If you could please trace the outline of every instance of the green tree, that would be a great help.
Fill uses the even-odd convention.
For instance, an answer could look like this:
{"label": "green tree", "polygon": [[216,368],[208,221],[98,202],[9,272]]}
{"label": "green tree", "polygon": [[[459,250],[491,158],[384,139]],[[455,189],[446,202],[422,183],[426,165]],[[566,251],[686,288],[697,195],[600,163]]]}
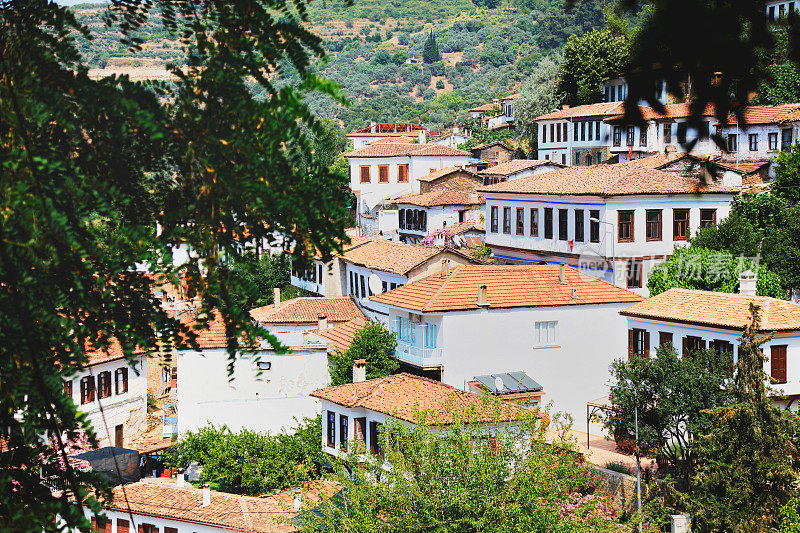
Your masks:
{"label": "green tree", "polygon": [[796,204],[800,202],[800,143],[796,143],[788,150],[782,150],[775,162],[775,177],[771,188],[774,195],[785,200],[790,204]]}
{"label": "green tree", "polygon": [[694,506],[696,523],[702,530],[725,531],[734,530],[757,531],[763,528],[777,525],[780,510],[797,492],[797,428],[800,420],[792,411],[776,408],[770,395],[764,370],[765,359],[761,347],[772,338],[760,333],[758,306],[750,305],[752,320],[740,338],[739,355],[732,383],[729,388],[733,398],[733,403],[710,410],[711,425],[708,432],[699,436],[697,444],[698,457],[696,474],[692,480],[692,491],[690,498]]}
{"label": "green tree", "polygon": [[521,136],[528,139],[531,147],[531,153],[536,153],[538,142],[538,131],[535,119],[560,107],[564,99],[564,94],[558,90],[558,81],[561,56],[548,56],[536,65],[531,74],[519,91],[521,95],[515,103],[515,128]]}
{"label": "green tree", "polygon": [[[549,445],[541,440],[536,419],[519,421],[512,426],[489,422],[480,425],[473,423],[474,415],[453,410],[459,417],[445,430],[424,424],[422,413],[415,424],[388,423],[381,432],[383,458],[373,455],[350,472],[338,463],[336,479],[344,489],[332,498],[323,497],[315,506],[315,512],[306,514],[300,524],[302,531],[381,532],[439,531],[444,533],[470,531],[544,532],[560,533],[584,531],[616,531],[619,525],[608,499],[599,493],[600,477],[592,468],[580,463],[570,450],[559,444]],[[357,458],[352,452],[349,461],[356,465]]]}
{"label": "green tree", "polygon": [[257,495],[298,486],[302,482],[319,477],[318,461],[321,453],[321,416],[312,419],[305,419],[292,434],[281,433],[270,435],[244,429],[234,434],[225,426],[218,428],[210,425],[184,435],[165,455],[165,463],[170,467],[185,468],[194,461],[203,467],[200,481],[211,485],[216,490],[238,494]]}
{"label": "green tree", "polygon": [[[340,100],[336,86],[315,76],[309,68],[312,56],[323,57],[322,40],[305,30],[306,1],[264,0],[257,9],[245,1],[159,0],[150,3],[120,2],[104,6],[104,17],[135,58],[140,52],[138,31],[152,21],[164,24],[187,59],[186,68],[174,68],[170,84],[134,83],[127,77],[90,78],[75,39],[91,37],[69,9],[56,3],[25,1],[0,4],[0,162],[3,178],[0,182],[0,319],[3,323],[0,353],[0,425],[6,452],[0,453],[0,529],[14,531],[90,530],[76,499],[99,511],[97,498],[108,494],[93,476],[66,466],[64,443],[85,430],[95,440],[88,420],[64,393],[63,379],[85,368],[87,345],[103,350],[116,338],[131,363],[137,350],[152,354],[160,342],[196,347],[195,336],[161,308],[154,289],[166,278],[177,281],[178,275],[201,300],[199,317],[212,317],[215,309],[225,318],[230,360],[234,363],[241,343],[268,333],[255,326],[233,293],[248,292],[230,268],[241,255],[243,235],[259,241],[278,232],[295,242],[298,263],[315,247],[328,257],[344,234],[347,200],[339,179],[315,158],[307,158],[317,126],[303,97],[318,90]],[[173,268],[169,249],[179,242],[195,252],[188,264]],[[43,480],[51,477],[68,489],[63,497],[53,493]],[[58,441],[54,447],[40,437],[46,433]],[[255,98],[253,86],[269,97]]]}
{"label": "green tree", "polygon": [[567,102],[572,105],[603,101],[603,84],[613,77],[618,76],[627,66],[630,42],[627,36],[614,33],[610,28],[591,31],[581,36],[571,35],[564,48],[564,58],[561,68],[560,90],[566,94]]}
{"label": "green tree", "polygon": [[353,361],[365,358],[367,362],[366,369],[366,378],[371,379],[393,374],[400,367],[394,354],[397,343],[395,334],[387,330],[380,323],[369,323],[357,331],[348,349],[339,354],[335,355],[331,371],[331,381],[334,386],[352,382]]}
{"label": "green tree", "polygon": [[699,434],[707,432],[710,426],[708,410],[725,405],[729,397],[724,385],[730,374],[733,359],[721,361],[717,355],[703,349],[689,357],[680,357],[670,344],[658,348],[655,357],[634,357],[627,360],[617,360],[612,365],[611,371],[615,383],[611,390],[610,400],[613,407],[605,421],[605,425],[618,442],[635,442],[634,409],[638,404],[639,448],[649,456],[658,456],[666,459],[670,467],[670,473],[685,490],[696,459],[695,440]]}
{"label": "green tree", "polygon": [[441,55],[434,35],[432,30],[431,30],[428,37],[423,45],[422,56],[424,63],[435,63],[441,60]]}
{"label": "green tree", "polygon": [[797,68],[793,63],[788,62],[766,66],[766,78],[761,80],[758,86],[758,92],[756,97],[752,102],[756,105],[778,105],[800,101],[800,73]]}
{"label": "green tree", "polygon": [[290,261],[287,254],[274,255],[264,254],[259,258],[256,254],[248,254],[241,257],[231,268],[231,276],[237,280],[231,295],[243,309],[250,309],[267,305],[274,303],[274,287],[282,288],[290,284]]}
{"label": "green tree", "polygon": [[694,247],[677,247],[670,259],[652,268],[647,285],[651,295],[657,295],[673,287],[732,293],[737,292],[739,287],[739,275],[746,270],[751,270],[757,273],[757,294],[759,295],[785,299],[786,295],[778,276],[764,265],[756,265],[750,257],[734,257],[730,252]]}

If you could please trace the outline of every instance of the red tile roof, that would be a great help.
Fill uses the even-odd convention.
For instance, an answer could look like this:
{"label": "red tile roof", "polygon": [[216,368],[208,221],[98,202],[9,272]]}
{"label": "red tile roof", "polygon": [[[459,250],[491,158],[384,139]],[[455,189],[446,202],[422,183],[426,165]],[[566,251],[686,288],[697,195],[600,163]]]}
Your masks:
{"label": "red tile roof", "polygon": [[404,275],[408,274],[411,270],[445,252],[449,252],[461,255],[472,260],[472,258],[450,248],[438,246],[406,244],[379,239],[375,239],[358,247],[350,249],[341,256],[344,260],[353,264],[376,270]]}
{"label": "red tile roof", "polygon": [[[297,515],[292,509],[294,495],[289,491],[264,497],[243,496],[211,490],[210,505],[202,506],[202,490],[187,484],[180,486],[170,478],[146,478],[138,482],[114,487],[112,500],[103,505],[106,509],[212,526],[216,526],[241,532],[266,533],[283,533],[297,530],[295,524],[285,521]],[[321,492],[331,495],[339,488],[332,484],[320,483],[303,492],[303,496],[317,502]]]}
{"label": "red tile roof", "polygon": [[[559,283],[559,265],[512,265],[504,266],[492,265],[476,266],[470,265],[456,268],[448,275],[433,275],[379,295],[371,297],[373,301],[401,308],[423,312],[439,312],[480,309],[477,302],[479,288],[486,284],[489,309],[532,307],[567,306],[640,301],[642,297],[627,290],[580,272],[573,267],[565,267],[565,284]],[[572,296],[575,289],[576,297]]]}
{"label": "red tile roof", "polygon": [[199,325],[194,315],[190,314],[181,315],[180,319],[183,324],[188,326],[196,332],[198,345],[200,349],[214,349],[227,348],[227,340],[225,324],[223,319],[220,313],[215,311],[213,318],[208,324],[208,327],[204,329],[199,329]]}
{"label": "red tile roof", "polygon": [[394,143],[388,143],[378,144],[372,143],[363,148],[345,153],[344,157],[351,158],[382,157],[423,156],[460,156],[469,157],[471,153],[435,143],[416,144]]}
{"label": "red tile roof", "polygon": [[735,194],[737,189],[713,183],[705,184],[698,179],[654,169],[644,159],[615,164],[602,164],[590,166],[573,166],[536,175],[486,186],[478,189],[482,193],[508,193],[558,195],[586,195],[608,197],[630,195],[673,194],[722,193]]}
{"label": "red tile roof", "polygon": [[472,175],[476,174],[461,167],[448,167],[442,169],[431,172],[419,178],[418,177],[418,181],[426,181],[424,182],[434,181],[442,177],[452,174],[456,172],[463,172]]}
{"label": "red tile roof", "polygon": [[[664,112],[659,112],[650,107],[644,106],[639,106],[644,120],[662,120],[680,118],[689,118],[692,114],[692,105],[689,103],[677,103],[675,104],[668,104],[664,106]],[[714,116],[715,112],[715,108],[712,104],[708,104],[703,111],[702,115],[707,117]]]}
{"label": "red tile roof", "polygon": [[394,199],[394,203],[399,204],[408,204],[423,207],[428,207],[452,205],[480,205],[486,202],[483,195],[476,194],[468,191],[453,189],[438,189],[424,193],[420,193],[402,196]]}
{"label": "red tile roof", "polygon": [[462,391],[448,385],[430,379],[404,373],[365,381],[315,390],[311,395],[349,408],[359,407],[382,413],[411,422],[416,422],[416,414],[424,414],[427,422],[436,425],[453,424],[459,415],[472,414],[471,420],[478,422],[497,422],[518,420],[530,414],[529,410],[511,403],[497,403],[484,396]]}
{"label": "red tile roof", "polygon": [[335,352],[342,352],[348,349],[356,333],[369,322],[363,317],[358,317],[332,328],[322,331],[317,332],[318,335],[328,340],[333,346]]}
{"label": "red tile roof", "polygon": [[484,112],[499,109],[499,103],[493,102],[491,103],[483,104],[483,105],[472,108],[467,111],[471,112]]}
{"label": "red tile roof", "polygon": [[750,303],[758,304],[762,331],[800,331],[800,304],[784,300],[766,297],[674,288],[647,299],[621,311],[620,314],[632,317],[681,322],[730,328],[740,330],[750,323],[751,316],[749,310]]}
{"label": "red tile roof", "polygon": [[552,161],[539,160],[516,159],[487,168],[478,172],[479,175],[499,175],[506,176],[525,170],[539,167],[545,165],[550,165],[561,168],[566,166]]}
{"label": "red tile roof", "polygon": [[[744,108],[742,112],[743,116],[744,124],[748,125],[769,124],[781,124],[800,119],[797,114],[800,109],[800,102],[773,106],[749,106]],[[738,122],[738,117],[734,114],[730,114],[727,125],[736,125]],[[725,126],[718,123],[717,126]]]}
{"label": "red tile roof", "polygon": [[385,137],[370,142],[369,145],[388,144],[394,143],[407,144],[411,144],[414,139],[410,137]]}
{"label": "red tile roof", "polygon": [[116,338],[112,338],[108,347],[101,349],[99,348],[95,349],[87,340],[86,347],[87,366],[94,365],[117,360],[122,359],[125,357],[122,347]]}
{"label": "red tile roof", "polygon": [[329,323],[346,322],[355,318],[364,318],[363,314],[350,297],[300,297],[289,300],[281,301],[277,309],[273,304],[253,309],[249,312],[252,318],[262,324],[316,324],[320,315],[325,315]]}
{"label": "red tile roof", "polygon": [[546,114],[535,118],[534,121],[548,120],[565,119],[581,117],[608,116],[615,116],[620,114],[623,110],[622,102],[608,102],[604,103],[598,103],[571,107]]}

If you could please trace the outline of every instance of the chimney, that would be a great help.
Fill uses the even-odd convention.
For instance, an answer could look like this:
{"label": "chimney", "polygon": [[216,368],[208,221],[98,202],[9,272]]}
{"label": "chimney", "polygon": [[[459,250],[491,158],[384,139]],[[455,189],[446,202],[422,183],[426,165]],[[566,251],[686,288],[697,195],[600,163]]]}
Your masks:
{"label": "chimney", "polygon": [[566,284],[566,267],[565,263],[561,263],[559,266],[559,283],[562,284]]}
{"label": "chimney", "polygon": [[293,505],[294,512],[299,512],[301,509],[301,502],[300,491],[298,490],[294,492]]}
{"label": "chimney", "polygon": [[354,361],[353,366],[353,383],[356,383],[366,381],[366,359],[359,359]]}
{"label": "chimney", "polygon": [[178,469],[176,475],[176,486],[181,487],[185,485],[185,479],[184,470],[182,469]]}
{"label": "chimney", "polygon": [[742,272],[739,276],[739,293],[743,295],[752,296],[756,296],[757,292],[757,274],[750,270]]}
{"label": "chimney", "polygon": [[419,130],[418,136],[418,140],[419,144],[426,144],[427,140],[424,130]]}
{"label": "chimney", "polygon": [[329,328],[328,327],[327,315],[321,312],[318,316],[318,331],[324,331]]}
{"label": "chimney", "polygon": [[562,106],[562,110],[566,110],[570,108],[570,105],[568,104],[563,104]]}
{"label": "chimney", "polygon": [[676,148],[673,146],[666,146],[664,150],[665,150],[665,154],[667,162],[675,159],[677,154],[676,152]]}
{"label": "chimney", "polygon": [[478,290],[478,294],[477,298],[476,305],[480,307],[487,308],[489,307],[488,294],[488,290],[487,285],[481,285]]}
{"label": "chimney", "polygon": [[480,198],[479,194],[475,191],[471,191],[468,195],[468,201],[472,203],[478,203]]}
{"label": "chimney", "polygon": [[370,131],[371,133],[375,133],[377,129],[377,126],[375,122],[374,121],[370,123]]}
{"label": "chimney", "polygon": [[577,299],[578,297],[578,293],[577,288],[573,288],[572,291],[572,297],[573,299]]}
{"label": "chimney", "polygon": [[279,306],[281,299],[280,287],[275,287],[273,288],[274,302],[274,307],[276,310]]}
{"label": "chimney", "polygon": [[450,274],[450,260],[448,259],[442,259],[441,264],[441,273],[442,277],[444,277]]}
{"label": "chimney", "polygon": [[206,506],[210,505],[211,500],[210,487],[207,483],[203,485],[202,492],[202,507],[206,507]]}
{"label": "chimney", "polygon": [[453,134],[458,134],[460,133],[460,129],[459,126],[455,125],[453,127]]}

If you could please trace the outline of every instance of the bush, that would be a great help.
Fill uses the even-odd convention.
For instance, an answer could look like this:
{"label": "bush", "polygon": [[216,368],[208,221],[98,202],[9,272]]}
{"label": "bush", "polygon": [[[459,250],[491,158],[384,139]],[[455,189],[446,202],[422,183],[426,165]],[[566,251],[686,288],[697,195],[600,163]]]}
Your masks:
{"label": "bush", "polygon": [[439,79],[436,83],[436,89],[437,89],[441,90],[445,88],[445,84],[444,84],[443,80]]}
{"label": "bush", "polygon": [[604,467],[608,470],[627,475],[635,475],[635,472],[632,472],[631,468],[624,464],[620,462],[615,462],[611,461],[606,463]]}

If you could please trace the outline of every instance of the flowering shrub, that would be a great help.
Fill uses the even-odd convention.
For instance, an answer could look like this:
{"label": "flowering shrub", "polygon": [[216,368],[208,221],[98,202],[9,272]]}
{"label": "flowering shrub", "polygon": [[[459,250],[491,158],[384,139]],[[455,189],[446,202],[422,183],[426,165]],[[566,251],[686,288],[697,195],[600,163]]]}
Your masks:
{"label": "flowering shrub", "polygon": [[576,492],[568,496],[567,501],[561,503],[559,507],[559,514],[561,519],[570,522],[578,523],[583,526],[597,526],[616,520],[616,513],[611,505],[610,499],[607,495],[591,494],[584,495],[578,492]]}
{"label": "flowering shrub", "polygon": [[426,245],[430,245],[434,244],[435,240],[439,237],[443,238],[446,244],[453,244],[454,235],[451,231],[446,228],[442,228],[437,230],[436,230],[422,239],[421,243]]}

